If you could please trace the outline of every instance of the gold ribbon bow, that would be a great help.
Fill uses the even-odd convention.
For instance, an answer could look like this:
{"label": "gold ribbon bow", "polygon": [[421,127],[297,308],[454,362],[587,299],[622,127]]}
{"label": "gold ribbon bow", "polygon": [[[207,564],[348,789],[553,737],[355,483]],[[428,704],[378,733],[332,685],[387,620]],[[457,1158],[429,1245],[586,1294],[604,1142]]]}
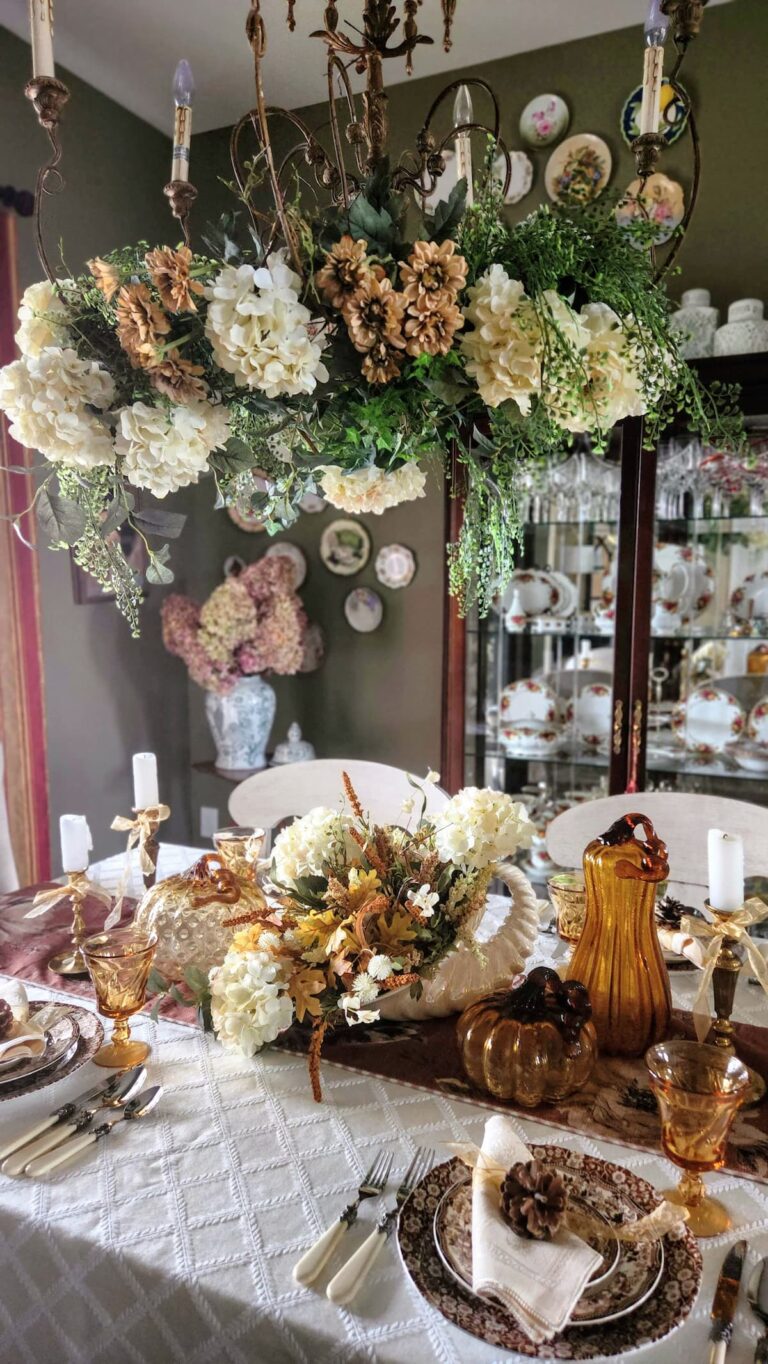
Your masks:
{"label": "gold ribbon bow", "polygon": [[712,1014],[708,1004],[708,992],[724,941],[742,945],[751,970],[764,990],[768,995],[768,965],[748,933],[749,927],[765,919],[768,915],[768,904],[754,896],[740,909],[729,914],[726,918],[711,921],[684,915],[681,921],[681,931],[692,936],[710,940],[702,965],[702,975],[692,1011],[697,1038],[702,1043],[706,1037],[712,1024]]}
{"label": "gold ribbon bow", "polygon": [[69,882],[65,885],[56,887],[50,890],[38,892],[34,899],[32,909],[27,912],[24,918],[34,918],[43,914],[65,900],[69,900],[75,903],[82,903],[89,895],[109,908],[112,902],[112,897],[104,888],[90,881],[84,873],[69,873]]}
{"label": "gold ribbon bow", "polygon": [[156,832],[159,824],[170,816],[170,807],[164,804],[160,804],[134,811],[134,818],[115,816],[110,827],[114,830],[128,833],[123,871],[116,892],[115,905],[105,923],[105,928],[111,928],[119,921],[131,873],[132,851],[138,845],[140,867],[143,874],[151,874],[155,867],[146,846]]}

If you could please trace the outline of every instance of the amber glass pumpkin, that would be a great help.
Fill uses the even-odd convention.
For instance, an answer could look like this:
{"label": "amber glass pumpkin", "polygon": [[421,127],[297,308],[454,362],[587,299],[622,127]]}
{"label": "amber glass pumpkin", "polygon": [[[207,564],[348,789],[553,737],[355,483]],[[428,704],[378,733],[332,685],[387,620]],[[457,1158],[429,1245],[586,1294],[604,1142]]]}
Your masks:
{"label": "amber glass pumpkin", "polygon": [[[264,894],[252,876],[238,876],[227,864],[226,846],[221,842],[220,851],[203,855],[188,871],[162,880],[145,894],[136,911],[135,925],[155,931],[158,939],[154,965],[170,981],[180,981],[190,966],[206,972],[222,962],[236,929],[264,915],[267,910]],[[233,866],[242,849],[233,844],[232,853]]]}
{"label": "amber glass pumpkin", "polygon": [[533,970],[519,987],[491,994],[467,1007],[457,1023],[458,1046],[465,1071],[474,1086],[499,1098],[533,1108],[543,1103],[562,1099],[586,1084],[597,1058],[597,1041],[587,991],[578,981],[561,981],[554,971],[542,966]]}

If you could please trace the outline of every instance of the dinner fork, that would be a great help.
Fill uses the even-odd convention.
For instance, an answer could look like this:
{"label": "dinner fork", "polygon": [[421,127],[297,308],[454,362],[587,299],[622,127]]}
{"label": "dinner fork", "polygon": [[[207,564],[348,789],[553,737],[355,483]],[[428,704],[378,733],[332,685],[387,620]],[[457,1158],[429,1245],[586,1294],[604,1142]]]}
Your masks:
{"label": "dinner fork", "polygon": [[337,1305],[349,1303],[358,1292],[369,1273],[383,1246],[395,1228],[400,1209],[408,1196],[416,1186],[428,1173],[434,1163],[436,1153],[431,1149],[418,1148],[396,1192],[395,1206],[382,1217],[373,1232],[331,1280],[326,1291],[328,1298]]}
{"label": "dinner fork", "polygon": [[360,1202],[367,1198],[381,1194],[386,1186],[392,1162],[392,1154],[383,1151],[378,1153],[362,1180],[355,1199],[345,1208],[337,1222],[330,1226],[296,1264],[293,1271],[294,1281],[304,1285],[312,1284],[327,1263],[337,1243],[356,1220]]}

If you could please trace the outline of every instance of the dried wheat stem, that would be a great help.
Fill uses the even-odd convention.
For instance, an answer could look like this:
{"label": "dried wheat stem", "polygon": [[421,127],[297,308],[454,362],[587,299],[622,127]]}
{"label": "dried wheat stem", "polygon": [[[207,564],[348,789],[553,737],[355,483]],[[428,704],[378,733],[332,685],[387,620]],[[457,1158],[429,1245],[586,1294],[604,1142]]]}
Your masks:
{"label": "dried wheat stem", "polygon": [[320,1081],[320,1060],[323,1041],[328,1025],[327,1020],[316,1020],[313,1024],[312,1035],[308,1055],[309,1074],[312,1089],[313,1099],[319,1104],[322,1100],[322,1093]]}

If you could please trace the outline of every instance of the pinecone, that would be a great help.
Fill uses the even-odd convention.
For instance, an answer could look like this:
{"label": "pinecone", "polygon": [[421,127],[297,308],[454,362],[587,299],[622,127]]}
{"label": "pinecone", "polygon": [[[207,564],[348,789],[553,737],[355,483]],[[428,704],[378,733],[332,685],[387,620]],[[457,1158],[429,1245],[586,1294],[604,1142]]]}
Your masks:
{"label": "pinecone", "polygon": [[564,1182],[559,1174],[542,1165],[536,1159],[523,1163],[518,1163],[508,1170],[501,1187],[501,1211],[517,1235],[526,1238],[548,1240],[557,1232],[564,1217],[567,1198]]}
{"label": "pinecone", "polygon": [[13,1012],[11,1006],[4,1000],[0,998],[0,1041],[4,1040],[10,1032],[13,1024]]}
{"label": "pinecone", "polygon": [[657,902],[655,909],[655,915],[658,926],[675,931],[680,929],[682,915],[689,912],[682,903],[670,896],[666,896]]}

